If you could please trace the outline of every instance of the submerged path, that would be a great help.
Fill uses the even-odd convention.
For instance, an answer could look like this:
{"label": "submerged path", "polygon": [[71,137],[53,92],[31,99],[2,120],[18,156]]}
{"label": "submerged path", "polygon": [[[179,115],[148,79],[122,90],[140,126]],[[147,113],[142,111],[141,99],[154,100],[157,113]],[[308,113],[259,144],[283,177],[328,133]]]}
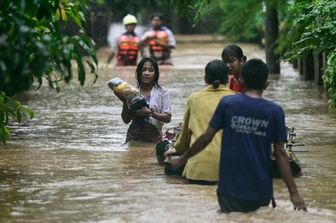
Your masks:
{"label": "submerged path", "polygon": [[[124,144],[127,127],[120,118],[121,104],[106,85],[106,81],[117,75],[131,83],[135,84],[134,73],[135,68],[116,68],[102,64],[99,71],[101,75],[95,86],[81,88],[75,84],[68,86],[58,94],[44,87],[38,91],[31,90],[26,95],[26,103],[33,108],[36,113],[35,118],[23,125],[13,125],[13,134],[7,145],[0,147],[0,222],[271,222],[336,222],[336,164],[334,160],[336,153],[336,115],[328,113],[327,100],[323,91],[310,82],[304,82],[289,64],[283,63],[281,77],[270,76],[270,84],[264,95],[278,103],[285,109],[287,126],[296,127],[297,141],[305,144],[305,147],[294,147],[302,164],[304,176],[296,179],[298,187],[308,206],[308,213],[293,211],[285,185],[279,180],[275,180],[275,197],[278,207],[274,210],[270,208],[262,208],[255,212],[246,214],[233,213],[228,215],[219,213],[215,192],[216,186],[205,186],[189,185],[180,179],[164,176],[161,166],[157,165],[153,152],[153,145],[144,144],[132,145]],[[205,64],[213,59],[219,59],[224,43],[183,43],[173,52],[175,67],[161,67],[160,83],[169,89],[172,100],[173,118],[171,123],[164,127],[170,127],[181,121],[187,98],[191,93],[204,87],[203,72]],[[264,58],[263,52],[258,46],[241,44],[248,58]],[[99,50],[100,61],[105,61],[108,49]]]}

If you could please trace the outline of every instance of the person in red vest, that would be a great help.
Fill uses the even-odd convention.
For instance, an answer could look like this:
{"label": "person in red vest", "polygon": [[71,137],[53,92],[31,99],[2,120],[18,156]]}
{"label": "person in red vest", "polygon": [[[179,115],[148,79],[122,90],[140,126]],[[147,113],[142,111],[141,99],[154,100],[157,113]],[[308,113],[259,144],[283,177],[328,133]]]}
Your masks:
{"label": "person in red vest", "polygon": [[112,44],[112,51],[108,58],[107,63],[110,63],[113,58],[117,55],[117,59],[116,66],[136,66],[137,64],[138,52],[140,50],[142,55],[142,50],[140,47],[140,40],[141,42],[140,36],[139,36],[134,32],[137,22],[137,20],[135,16],[128,14],[123,19],[123,24],[127,30],[124,32],[117,38],[115,40]]}
{"label": "person in red vest", "polygon": [[150,57],[154,58],[158,64],[173,65],[171,57],[171,50],[176,47],[176,41],[174,36],[171,30],[164,26],[162,26],[163,18],[160,14],[155,14],[151,16],[151,28],[147,31],[146,31],[142,37],[142,43],[149,46]]}

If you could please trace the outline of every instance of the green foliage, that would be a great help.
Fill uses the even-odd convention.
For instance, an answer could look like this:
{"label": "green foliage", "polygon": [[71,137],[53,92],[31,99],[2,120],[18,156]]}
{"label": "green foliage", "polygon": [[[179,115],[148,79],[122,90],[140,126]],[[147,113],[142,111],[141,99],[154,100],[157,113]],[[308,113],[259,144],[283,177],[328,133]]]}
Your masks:
{"label": "green foliage", "polygon": [[[1,135],[1,140],[4,141],[9,133],[5,126],[11,120],[7,117],[14,117],[18,122],[22,121],[23,114],[27,113],[30,110],[9,98],[10,97],[30,88],[35,80],[40,88],[44,79],[52,89],[60,90],[59,83],[62,81],[69,82],[73,77],[73,71],[75,67],[78,72],[77,78],[82,86],[86,78],[86,65],[97,80],[96,70],[97,62],[93,41],[84,34],[82,23],[85,19],[83,14],[88,1],[86,0],[77,1],[61,0],[43,0],[17,1],[5,0],[0,2],[0,90],[1,92],[0,99],[3,104],[0,123]],[[79,34],[72,36],[67,35],[62,32],[63,29],[69,21],[74,22],[79,28]]]}
{"label": "green foliage", "polygon": [[33,111],[29,108],[28,107],[23,105],[17,101],[13,99],[8,97],[2,92],[0,92],[0,123],[4,123],[5,124],[0,125],[0,141],[4,143],[5,143],[10,133],[10,130],[6,127],[6,123],[7,125],[9,121],[16,121],[20,123],[24,122],[28,118],[32,119],[34,115]]}
{"label": "green foliage", "polygon": [[178,11],[182,12],[183,14],[187,16],[187,17],[194,25],[200,21],[205,14],[204,11],[205,8],[210,6],[210,0],[172,0],[172,3],[177,7]]}
{"label": "green foliage", "polygon": [[171,10],[173,6],[172,2],[177,1],[175,0],[140,0],[142,1],[136,0],[106,0],[106,2],[108,6],[111,10],[113,14],[116,18],[120,18],[120,19],[127,14],[135,14],[133,15],[141,14],[145,16],[145,17],[149,17],[152,13],[157,12],[159,12],[165,14],[170,14],[169,10]]}
{"label": "green foliage", "polygon": [[300,1],[293,6],[290,12],[291,17],[288,21],[287,36],[287,40],[283,41],[288,45],[287,49],[289,50],[287,57],[301,56],[316,50],[324,50],[329,51],[336,48],[336,42],[334,41],[336,34],[336,2],[332,0],[316,0],[311,3],[304,1]]}
{"label": "green foliage", "polygon": [[[261,41],[263,34],[264,16],[263,7],[265,0],[238,0],[234,1],[224,0],[212,0],[207,1],[203,0],[181,1],[173,1],[178,5],[179,11],[186,13],[192,20],[195,23],[205,20],[210,21],[209,23],[217,27],[216,34],[223,34],[233,41]],[[286,5],[286,1],[282,0],[280,1],[268,0],[277,5],[278,9],[283,9],[283,5]]]}
{"label": "green foliage", "polygon": [[129,13],[131,14],[135,14],[139,11],[141,7],[148,7],[148,1],[144,0],[145,1],[131,0],[126,1],[124,0],[106,0],[106,2],[109,7],[113,13],[117,17],[121,18],[127,14]]}
{"label": "green foliage", "polygon": [[287,59],[293,59],[301,57],[312,52],[320,52],[324,51],[328,53],[327,58],[328,62],[328,66],[323,77],[324,84],[330,96],[330,106],[336,108],[336,58],[335,54],[336,44],[335,38],[336,34],[336,2],[333,0],[316,0],[309,2],[301,0],[296,2],[290,9],[289,16],[286,21],[286,24],[282,32],[284,34],[280,40],[280,50],[284,52]]}
{"label": "green foliage", "polygon": [[122,0],[105,0],[106,2],[105,7],[108,7],[108,9],[111,14],[110,20],[120,22],[125,15],[131,14],[136,16],[138,20],[139,24],[149,24],[150,16],[154,13],[159,13],[163,15],[164,19],[164,25],[171,25],[173,17],[177,17],[176,12],[172,3],[173,0],[127,0],[128,1]]}
{"label": "green foliage", "polygon": [[293,47],[293,42],[295,42],[299,40],[301,35],[302,34],[309,23],[309,22],[301,19],[297,19],[304,13],[304,14],[308,13],[308,6],[311,4],[310,1],[302,0],[300,0],[295,2],[295,4],[290,5],[288,8],[288,12],[283,16],[283,20],[280,25],[280,35],[278,41],[278,46],[277,51],[284,55],[288,58],[290,54]]}
{"label": "green foliage", "polygon": [[86,62],[92,69],[97,63],[93,42],[85,36],[82,30],[79,35],[73,36],[68,36],[62,33],[62,27],[61,22],[65,23],[70,20],[74,21],[82,29],[81,21],[84,21],[83,6],[79,0],[74,3],[66,1],[59,2],[59,1],[44,0],[38,1],[36,0],[24,5],[25,1],[2,1],[0,9],[0,30],[1,36],[0,53],[0,73],[2,77],[0,81],[0,90],[5,92],[7,95],[12,96],[29,88],[36,79],[41,86],[44,78],[52,88],[59,89],[58,82],[62,80],[69,82],[73,77],[72,69],[73,65],[70,61],[75,60],[78,68],[78,79],[82,85],[85,80],[85,72],[82,59],[83,52],[89,56]]}
{"label": "green foliage", "polygon": [[[129,13],[137,15],[138,14],[144,15],[146,17],[150,16],[154,12],[158,13],[159,12],[166,16],[170,15],[181,16],[181,13],[194,23],[198,22],[202,19],[201,9],[208,6],[213,0],[141,0],[143,1],[135,0],[127,0],[129,1],[121,0],[106,0],[107,4],[115,16],[117,18],[121,18]],[[174,14],[176,11],[174,10],[178,8],[179,14]],[[165,17],[165,20],[170,20],[170,18]]]}
{"label": "green foliage", "polygon": [[220,27],[219,32],[224,34],[231,39],[235,41],[240,40],[247,41],[261,39],[263,34],[263,25],[264,23],[262,7],[262,1],[248,0],[244,1],[219,1],[219,5],[223,13],[222,23]]}
{"label": "green foliage", "polygon": [[323,77],[324,84],[328,92],[330,98],[329,102],[330,108],[334,109],[335,111],[336,107],[336,51],[333,51],[328,55],[327,68]]}

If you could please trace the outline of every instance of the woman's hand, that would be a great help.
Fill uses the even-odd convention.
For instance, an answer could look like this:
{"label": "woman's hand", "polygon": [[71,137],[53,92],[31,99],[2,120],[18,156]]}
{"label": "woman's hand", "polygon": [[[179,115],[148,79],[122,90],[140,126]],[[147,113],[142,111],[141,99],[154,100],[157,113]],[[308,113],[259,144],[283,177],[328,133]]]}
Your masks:
{"label": "woman's hand", "polygon": [[150,114],[151,112],[149,108],[145,107],[142,108],[137,110],[135,112],[134,110],[134,115],[137,116],[146,116]]}
{"label": "woman's hand", "polygon": [[167,123],[169,123],[171,119],[171,114],[166,113],[162,113],[156,112],[153,110],[151,110],[150,116],[154,118],[159,121]]}

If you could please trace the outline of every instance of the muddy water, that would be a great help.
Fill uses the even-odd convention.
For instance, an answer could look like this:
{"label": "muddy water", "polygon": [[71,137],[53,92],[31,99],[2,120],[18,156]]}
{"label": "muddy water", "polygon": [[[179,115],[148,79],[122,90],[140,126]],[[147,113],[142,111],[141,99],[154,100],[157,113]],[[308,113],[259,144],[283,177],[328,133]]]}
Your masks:
{"label": "muddy water", "polygon": [[[127,127],[120,119],[121,103],[106,86],[106,81],[116,75],[134,84],[134,67],[121,69],[102,63],[99,72],[101,76],[95,85],[82,88],[74,84],[66,87],[59,95],[45,87],[38,91],[33,90],[24,95],[24,101],[36,111],[36,118],[20,126],[16,125],[12,126],[13,134],[7,145],[0,148],[0,222],[271,222],[336,222],[336,164],[334,160],[336,153],[336,115],[328,113],[327,100],[323,92],[309,82],[302,81],[299,75],[287,64],[282,64],[283,73],[280,77],[272,76],[265,96],[274,100],[283,106],[287,116],[287,125],[296,127],[297,142],[304,143],[304,147],[294,147],[302,164],[304,176],[295,180],[309,208],[308,213],[293,212],[286,188],[281,180],[275,180],[275,196],[278,206],[275,210],[271,208],[262,208],[255,212],[247,214],[236,213],[227,215],[219,213],[215,194],[216,186],[205,186],[189,185],[180,179],[164,176],[152,153],[153,145],[147,144],[123,144]],[[160,82],[171,91],[173,118],[171,123],[164,127],[169,127],[181,121],[187,97],[191,93],[204,87],[203,78],[203,68],[208,61],[219,57],[223,44],[180,44],[178,49],[174,51],[175,67],[162,67]],[[247,56],[263,58],[263,51],[254,45],[242,45]],[[101,62],[105,61],[107,49],[99,51]]]}

